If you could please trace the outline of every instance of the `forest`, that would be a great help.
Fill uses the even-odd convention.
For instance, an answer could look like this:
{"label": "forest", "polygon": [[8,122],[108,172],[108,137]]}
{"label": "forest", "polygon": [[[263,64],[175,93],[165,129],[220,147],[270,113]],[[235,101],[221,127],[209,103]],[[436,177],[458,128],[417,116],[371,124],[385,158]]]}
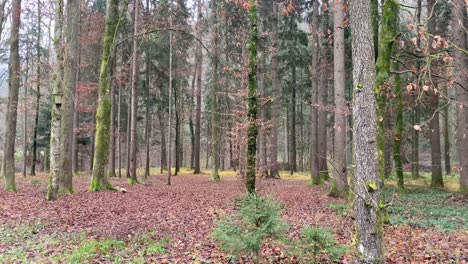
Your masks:
{"label": "forest", "polygon": [[335,263],[468,263],[468,0],[0,0],[0,263]]}

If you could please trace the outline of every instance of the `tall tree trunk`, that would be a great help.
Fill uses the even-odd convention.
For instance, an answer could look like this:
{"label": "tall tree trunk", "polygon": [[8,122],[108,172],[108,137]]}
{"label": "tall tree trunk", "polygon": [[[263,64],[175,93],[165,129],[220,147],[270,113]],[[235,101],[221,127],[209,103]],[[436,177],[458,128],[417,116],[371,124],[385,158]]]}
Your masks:
{"label": "tall tree trunk", "polygon": [[36,175],[35,170],[36,172],[37,152],[37,138],[39,119],[40,104],[41,90],[40,92],[41,84],[41,26],[41,22],[42,18],[41,9],[41,1],[39,0],[37,2],[38,19],[37,22],[38,27],[37,30],[36,54],[37,53],[36,77],[36,108],[34,126],[33,132],[32,149],[32,161],[30,174],[33,176]]}
{"label": "tall tree trunk", "polygon": [[[173,57],[172,59],[173,54],[172,31],[169,31],[169,50],[170,48],[169,57],[169,100],[168,123],[168,139],[167,162],[167,168],[168,172],[167,177],[167,185],[171,185],[171,178],[172,156],[172,152],[171,154],[172,146],[172,91],[172,65]],[[169,22],[171,28],[172,26],[172,0],[170,0],[169,7]]]}
{"label": "tall tree trunk", "polygon": [[53,92],[52,93],[53,102],[51,113],[51,126],[50,149],[50,167],[49,186],[48,184],[46,199],[49,200],[55,200],[57,197],[59,176],[60,172],[60,158],[61,154],[60,151],[61,139],[60,134],[61,118],[60,120],[61,112],[63,85],[62,81],[63,65],[62,33],[63,27],[63,9],[64,5],[63,0],[55,0],[55,16],[54,37],[53,42],[56,55],[56,64],[53,71],[51,83]]}
{"label": "tall tree trunk", "polygon": [[19,31],[21,20],[21,0],[12,0],[12,15],[10,39],[9,82],[9,86],[7,110],[5,125],[4,142],[4,156],[3,156],[1,172],[5,180],[5,191],[16,191],[15,176],[15,162],[14,158],[17,120],[17,114],[18,98],[20,82],[20,69],[19,46]]}
{"label": "tall tree trunk", "polygon": [[[130,135],[131,133],[130,142],[130,175],[129,184],[138,184],[137,175],[137,125],[138,99],[137,90],[139,74],[139,69],[138,60],[139,56],[138,49],[138,38],[133,38],[132,73],[131,96],[132,103],[131,106],[131,124]],[[140,13],[140,0],[134,0],[134,34],[137,35],[139,31]]]}
{"label": "tall tree trunk", "polygon": [[118,95],[118,107],[117,126],[117,134],[118,154],[118,177],[121,178],[122,176],[121,170],[122,166],[122,154],[121,147],[122,143],[121,138],[121,121],[122,123],[121,116],[122,95],[123,89],[122,91],[122,86],[119,86]]}
{"label": "tall tree trunk", "polygon": [[[23,177],[26,177],[27,165],[27,128],[28,112],[28,108],[26,100],[27,100],[28,92],[28,86],[29,72],[30,66],[29,62],[30,56],[30,44],[29,46],[30,41],[28,37],[27,41],[26,62],[26,66],[25,81],[23,87]],[[4,6],[3,7],[4,3],[0,3],[0,17],[2,14],[3,10]],[[0,22],[3,22],[2,17],[1,17],[0,18]]]}
{"label": "tall tree trunk", "polygon": [[250,0],[249,25],[249,57],[248,80],[248,105],[247,114],[248,118],[247,145],[247,163],[246,186],[247,192],[251,194],[256,192],[256,163],[256,144],[258,131],[257,122],[257,82],[257,48],[258,38],[257,15],[257,11],[256,0]]}
{"label": "tall tree trunk", "polygon": [[219,125],[218,118],[217,95],[219,83],[218,73],[219,59],[219,33],[218,10],[218,4],[216,0],[212,11],[213,15],[214,26],[213,39],[214,44],[213,51],[212,63],[213,67],[213,73],[212,88],[210,94],[211,102],[211,147],[212,171],[212,178],[215,182],[220,180],[218,169],[218,150],[219,140],[218,135]]}
{"label": "tall tree trunk", "polygon": [[344,30],[344,13],[345,8],[344,1],[336,1],[334,5],[334,48],[334,98],[335,104],[334,127],[334,144],[333,163],[334,163],[332,187],[330,191],[330,195],[335,196],[344,196],[348,186],[346,156],[346,133],[347,129],[346,122],[348,108],[346,104],[345,57]]}
{"label": "tall tree trunk", "polygon": [[273,101],[271,109],[271,117],[273,125],[271,129],[270,159],[270,163],[269,167],[270,169],[269,178],[279,178],[278,149],[278,138],[280,121],[280,117],[279,110],[281,106],[281,92],[279,87],[280,83],[278,76],[278,52],[279,44],[278,37],[279,33],[278,26],[278,4],[274,1],[272,5],[273,11],[271,22],[271,28],[272,32],[271,37],[271,42],[272,47],[271,54],[271,71],[272,93]]}
{"label": "tall tree trunk", "polygon": [[[201,173],[200,163],[201,141],[201,106],[202,84],[202,63],[203,65],[202,48],[201,43],[197,43],[196,54],[197,76],[196,83],[197,87],[196,94],[196,113],[195,120],[196,124],[195,129],[195,137],[194,160],[194,174],[198,174]],[[201,42],[202,36],[202,4],[201,0],[197,0],[197,37]]]}
{"label": "tall tree trunk", "polygon": [[[455,58],[455,62],[461,67],[456,67],[464,71],[457,73],[456,80],[458,117],[457,140],[458,151],[460,167],[460,191],[466,195],[468,194],[468,148],[465,146],[468,146],[468,72],[467,68],[468,62],[468,56],[460,50],[454,48]],[[453,0],[454,5],[452,9],[453,15],[452,27],[454,34],[454,42],[457,46],[466,50],[468,49],[468,35],[466,30],[468,27],[467,10],[468,4],[462,0]]]}
{"label": "tall tree trunk", "polygon": [[314,1],[313,4],[312,30],[311,37],[312,49],[313,47],[312,54],[311,79],[312,83],[311,100],[312,104],[311,117],[311,145],[310,156],[311,176],[311,180],[312,184],[320,184],[321,182],[319,175],[318,160],[317,154],[318,150],[317,125],[318,118],[317,120],[318,112],[317,108],[318,100],[318,88],[319,78],[318,74],[319,52],[319,44],[318,40],[319,26],[319,21],[318,17],[319,9],[318,1]]}
{"label": "tall tree trunk", "polygon": [[[174,151],[175,165],[174,163],[175,168],[174,175],[178,175],[178,173],[180,169],[180,154],[179,150],[180,146],[180,113],[178,95],[178,89],[177,85],[173,84],[174,88],[173,87],[174,95],[174,103],[175,123],[175,142]],[[176,68],[177,70],[177,66],[176,64]]]}
{"label": "tall tree trunk", "polygon": [[297,171],[297,160],[296,137],[296,88],[297,83],[296,72],[296,66],[293,62],[293,64],[291,67],[291,77],[292,75],[291,84],[291,116],[290,139],[290,173],[292,176],[294,172]]}
{"label": "tall tree trunk", "polygon": [[131,153],[130,154],[131,146],[131,124],[132,116],[131,107],[132,103],[131,90],[131,84],[132,80],[130,80],[130,86],[128,91],[127,92],[128,97],[127,99],[128,103],[127,110],[127,128],[126,133],[127,131],[126,138],[126,177],[130,179],[130,173]]}
{"label": "tall tree trunk", "polygon": [[[149,73],[150,61],[148,55],[147,55],[145,64],[146,72],[147,70],[145,83],[146,89],[146,101],[145,134],[145,145],[146,143],[145,152],[145,175],[144,173],[145,181],[150,175],[150,170],[151,166],[150,161],[150,156],[151,134],[151,124],[152,124],[150,104],[150,94],[151,96],[150,89],[151,88],[150,83]],[[147,8],[149,8],[148,4],[148,0],[147,3]]]}
{"label": "tall tree trunk", "polygon": [[448,97],[448,90],[446,86],[445,86],[442,90],[444,98],[444,101],[443,99],[445,105],[443,110],[444,134],[444,157],[445,173],[448,175],[452,174],[451,173],[451,169],[450,148],[450,134],[449,109],[449,105],[450,101]]}
{"label": "tall tree trunk", "polygon": [[320,46],[321,59],[320,63],[321,67],[321,80],[318,93],[318,98],[320,107],[317,116],[318,121],[317,126],[318,150],[318,161],[319,177],[324,180],[328,180],[329,177],[327,165],[327,133],[328,113],[327,109],[328,105],[328,85],[330,70],[330,46],[328,42],[328,32],[332,32],[329,26],[329,13],[328,0],[324,0],[322,3],[323,11],[322,18],[322,42]]}
{"label": "tall tree trunk", "polygon": [[[79,134],[74,131],[79,127],[79,113],[77,109],[78,103],[76,92],[75,91],[75,96],[73,120],[73,126],[74,130],[73,134],[72,153],[72,171],[73,175],[78,175],[79,173],[79,161],[78,163],[79,155],[78,138]],[[76,82],[77,86],[80,81],[80,74],[81,76],[80,69],[80,64],[81,48],[79,48],[80,52],[79,50],[78,58]]]}
{"label": "tall tree trunk", "polygon": [[374,264],[385,263],[385,259],[383,247],[383,229],[379,205],[379,199],[381,190],[378,172],[378,159],[376,141],[376,104],[374,95],[375,79],[373,37],[371,18],[371,8],[369,0],[353,0],[350,7],[350,21],[352,37],[353,85],[355,91],[354,96],[353,117],[354,145],[355,175],[356,179],[355,192],[356,227],[357,231],[356,243],[359,254],[359,263]]}
{"label": "tall tree trunk", "polygon": [[[190,162],[190,169],[194,169],[194,165],[195,147],[195,136],[194,125],[193,121],[194,111],[195,87],[195,81],[196,83],[198,65],[197,64],[197,58],[195,59],[196,61],[194,67],[194,72],[192,80],[191,91],[190,103],[189,118],[189,124],[191,149]],[[195,54],[196,58],[197,54]]]}
{"label": "tall tree trunk", "polygon": [[105,168],[107,164],[109,150],[110,130],[110,113],[111,109],[110,98],[110,88],[112,84],[112,57],[114,47],[115,37],[117,34],[119,22],[118,11],[118,0],[107,0],[106,11],[106,23],[104,35],[103,53],[102,53],[99,83],[99,94],[98,107],[96,117],[96,152],[94,158],[94,162],[92,177],[92,181],[90,187],[90,191],[99,191],[107,189],[114,189],[108,181],[105,174]]}
{"label": "tall tree trunk", "polygon": [[163,173],[165,168],[166,170],[167,168],[167,156],[166,143],[165,128],[164,130],[165,126],[163,119],[162,111],[163,111],[162,107],[159,107],[158,116],[159,123],[160,127],[160,133],[161,137],[160,142],[161,150],[160,155],[161,161],[160,159],[161,164],[160,173]]}
{"label": "tall tree trunk", "polygon": [[[401,145],[403,129],[403,105],[401,83],[401,79],[398,73],[395,76],[395,85],[396,107],[396,122],[394,139],[393,152],[393,158],[395,162],[395,166],[397,178],[397,183],[400,188],[404,187],[404,181],[403,168],[401,156]],[[398,66],[394,66],[394,68],[398,69]],[[395,65],[397,64],[393,63]]]}
{"label": "tall tree trunk", "polygon": [[[419,130],[413,129],[412,150],[412,177],[415,178],[419,177]],[[413,101],[416,105],[413,107],[412,120],[412,126],[419,125],[419,108],[416,94],[413,94]],[[421,23],[422,4],[422,0],[418,0],[417,3],[416,18],[417,16],[417,24],[420,25]],[[417,66],[417,71],[419,76],[421,71],[422,61],[418,59]],[[417,47],[421,50],[421,36],[418,35],[417,40]],[[420,79],[418,75],[418,87],[421,87]]]}
{"label": "tall tree trunk", "polygon": [[[439,93],[435,91],[439,89],[438,85],[439,81],[438,78],[433,78],[433,76],[430,76],[431,80],[432,89],[429,93],[429,107],[431,119],[430,120],[430,126],[431,160],[432,175],[431,180],[431,187],[443,187],[444,185],[442,176],[441,155],[440,131],[439,116]],[[434,35],[438,34],[437,33],[436,28],[437,27],[435,19],[431,19],[428,23],[428,32]],[[427,9],[429,13],[433,12],[432,10],[435,8],[436,0],[428,0]],[[440,67],[435,65],[437,62],[430,66],[432,72],[438,72],[440,69]]]}
{"label": "tall tree trunk", "polygon": [[116,177],[115,170],[116,147],[116,133],[115,116],[116,108],[117,106],[115,98],[115,85],[111,85],[111,107],[110,128],[111,132],[110,151],[110,157],[109,168],[108,177]]}
{"label": "tall tree trunk", "polygon": [[72,170],[72,150],[73,128],[74,99],[76,84],[76,75],[78,67],[77,58],[79,52],[78,39],[78,30],[80,11],[80,0],[68,0],[66,7],[67,20],[65,36],[66,38],[65,54],[64,59],[64,80],[61,115],[61,126],[60,135],[61,139],[60,146],[60,167],[59,188],[59,192],[67,194],[73,193]]}

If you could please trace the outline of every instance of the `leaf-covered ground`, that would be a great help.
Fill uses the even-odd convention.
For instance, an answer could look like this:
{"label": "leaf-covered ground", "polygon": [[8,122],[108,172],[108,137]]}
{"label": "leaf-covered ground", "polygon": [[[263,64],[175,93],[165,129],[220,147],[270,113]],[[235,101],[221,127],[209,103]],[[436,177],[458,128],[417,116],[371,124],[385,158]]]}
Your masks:
{"label": "leaf-covered ground", "polygon": [[[145,184],[129,186],[124,179],[111,179],[113,184],[127,189],[128,193],[110,192],[91,193],[87,191],[89,179],[85,177],[75,177],[74,184],[76,191],[74,195],[60,197],[59,201],[49,202],[44,200],[47,179],[44,175],[33,178],[18,178],[18,193],[0,192],[0,262],[37,263],[131,263],[227,263],[226,257],[210,238],[216,219],[232,211],[234,197],[245,193],[242,178],[226,177],[219,182],[212,182],[207,175],[173,176],[173,186],[165,186],[165,176],[152,176]],[[468,210],[466,200],[450,194],[441,195],[430,193],[423,198],[433,202],[434,208],[405,193],[392,194],[393,198],[392,220],[397,225],[387,225],[385,229],[387,263],[468,263],[468,233],[466,221]],[[354,235],[353,231],[354,225],[352,217],[346,208],[344,200],[331,198],[326,195],[327,186],[309,186],[305,180],[258,180],[259,194],[271,194],[285,204],[284,218],[291,226],[290,237],[295,240],[302,225],[318,225],[331,229],[340,244],[351,245]],[[267,243],[262,250],[263,258],[273,263],[293,263],[294,259],[278,245]],[[343,259],[343,263],[352,263],[352,252]]]}

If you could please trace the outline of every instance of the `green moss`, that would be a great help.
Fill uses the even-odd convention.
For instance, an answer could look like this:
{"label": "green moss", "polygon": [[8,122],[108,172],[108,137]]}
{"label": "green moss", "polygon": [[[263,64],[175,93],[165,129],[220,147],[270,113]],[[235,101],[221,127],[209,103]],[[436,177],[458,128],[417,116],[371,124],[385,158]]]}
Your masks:
{"label": "green moss", "polygon": [[135,184],[139,184],[140,182],[135,178],[129,178],[128,180],[128,184],[135,185]]}
{"label": "green moss", "polygon": [[331,197],[337,198],[342,197],[346,197],[346,191],[340,191],[337,184],[336,180],[332,180],[332,181],[328,195]]}
{"label": "green moss", "polygon": [[216,181],[220,181],[220,177],[219,172],[218,170],[214,169],[212,173],[212,180],[216,182]]}

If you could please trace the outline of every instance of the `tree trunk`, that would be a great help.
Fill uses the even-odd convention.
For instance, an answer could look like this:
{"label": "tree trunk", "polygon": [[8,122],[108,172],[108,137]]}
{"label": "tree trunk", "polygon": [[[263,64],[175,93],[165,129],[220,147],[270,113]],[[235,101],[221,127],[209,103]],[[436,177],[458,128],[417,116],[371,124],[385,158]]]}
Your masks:
{"label": "tree trunk", "polygon": [[145,83],[146,87],[146,115],[145,120],[145,156],[145,171],[144,176],[146,181],[149,176],[150,176],[150,167],[151,169],[150,156],[151,134],[151,128],[152,124],[150,102],[150,95],[151,97],[150,88],[151,88],[150,83],[149,73],[150,61],[148,56],[147,54],[146,63],[145,61],[146,67],[146,72],[147,70]]}
{"label": "tree trunk", "polygon": [[[25,83],[23,86],[23,177],[26,177],[27,165],[27,130],[28,110],[27,102],[28,90],[28,84],[30,64],[29,65],[30,54],[29,37],[27,40],[26,63],[26,70]],[[2,15],[5,0],[3,3],[0,3],[0,22],[3,21],[1,16],[4,16]],[[1,34],[1,30],[0,28],[0,32]]]}
{"label": "tree trunk", "polygon": [[219,35],[218,8],[218,4],[216,0],[213,9],[213,19],[214,23],[213,42],[214,42],[212,63],[213,67],[213,73],[212,88],[210,94],[211,102],[211,148],[212,170],[212,177],[213,181],[219,181],[220,179],[218,169],[218,147],[219,143],[218,132],[218,118],[217,95],[219,83],[218,75],[219,57]]}
{"label": "tree trunk", "polygon": [[122,154],[121,147],[122,143],[121,138],[121,108],[122,100],[121,102],[122,96],[122,86],[119,86],[118,95],[118,107],[117,126],[117,134],[118,154],[118,177],[121,178],[122,176],[121,170],[122,166]]}
{"label": "tree trunk", "polygon": [[[201,173],[200,163],[201,141],[201,107],[202,85],[202,63],[203,65],[202,48],[201,43],[197,43],[196,54],[197,76],[196,83],[197,87],[196,94],[196,113],[195,120],[196,124],[195,129],[195,137],[194,160],[194,174],[198,174]],[[201,0],[197,0],[197,36],[200,41],[202,40],[202,4]]]}
{"label": "tree trunk", "polygon": [[271,129],[270,159],[270,163],[269,167],[270,169],[269,178],[279,178],[280,176],[279,172],[278,155],[278,138],[280,121],[280,117],[279,110],[281,106],[281,92],[279,87],[280,83],[278,76],[278,53],[279,43],[278,38],[279,34],[278,25],[278,4],[274,1],[272,5],[273,11],[271,22],[271,43],[272,47],[271,54],[271,71],[272,93],[272,98],[271,117],[273,125]]}
{"label": "tree trunk", "polygon": [[110,152],[110,161],[109,168],[108,177],[116,177],[115,170],[116,147],[116,136],[115,115],[116,108],[115,91],[115,85],[111,85],[111,108],[110,127],[111,131]]}
{"label": "tree trunk", "polygon": [[[412,150],[413,153],[412,158],[412,178],[419,178],[419,130],[413,129]],[[413,101],[415,104],[414,108],[413,106],[412,125],[419,125],[419,109],[417,101],[417,96],[413,93]],[[421,24],[422,0],[417,0],[417,8],[416,13],[418,26]],[[421,60],[418,60],[417,65],[417,72],[420,73],[422,62]],[[421,38],[418,34],[417,41],[417,47],[421,50]],[[418,86],[422,86],[418,79]]]}
{"label": "tree trunk", "polygon": [[346,123],[348,108],[346,104],[346,90],[345,57],[344,30],[343,28],[345,7],[343,1],[336,1],[334,8],[334,80],[334,98],[335,104],[334,127],[334,148],[333,161],[334,165],[332,187],[330,191],[330,195],[335,196],[344,196],[348,186],[346,156],[346,132],[347,128]]}
{"label": "tree trunk", "polygon": [[[171,177],[172,157],[172,152],[171,154],[172,146],[172,91],[173,87],[172,86],[172,65],[173,57],[172,59],[173,54],[172,31],[169,31],[169,50],[170,48],[169,57],[169,100],[168,123],[168,139],[167,162],[167,168],[168,172],[167,177],[167,185],[171,185]],[[172,0],[170,0],[169,5],[169,22],[171,28],[172,26]]]}
{"label": "tree trunk", "polygon": [[13,0],[12,5],[12,17],[10,39],[9,82],[9,86],[7,110],[5,125],[4,142],[4,150],[1,173],[5,179],[5,191],[16,191],[15,176],[15,160],[14,158],[17,120],[17,112],[19,88],[20,84],[20,69],[19,46],[19,31],[21,20],[21,0]]}
{"label": "tree trunk", "polygon": [[445,173],[448,175],[452,174],[451,173],[451,169],[450,148],[450,132],[449,111],[449,107],[450,101],[448,97],[448,91],[446,86],[442,90],[444,98],[444,103],[445,105],[443,110],[444,134],[444,157]]}
{"label": "tree trunk", "polygon": [[159,107],[158,116],[160,127],[161,140],[160,142],[161,146],[161,150],[160,154],[161,158],[161,167],[160,172],[163,173],[165,168],[166,170],[167,168],[167,155],[166,144],[165,128],[164,130],[165,126],[163,117],[164,118],[162,113],[163,109],[162,107]]}
{"label": "tree trunk", "polygon": [[[457,72],[456,79],[458,117],[457,142],[460,167],[460,191],[466,195],[468,194],[468,112],[468,93],[467,89],[468,85],[468,71],[467,73],[468,57],[465,53],[458,49],[454,49],[455,57],[455,63],[459,65],[457,69],[463,69],[463,72]],[[468,49],[468,38],[466,29],[468,28],[468,22],[467,5],[466,1],[460,0],[454,0],[453,11],[453,17],[452,26],[454,34],[454,42],[457,46],[466,50]]]}
{"label": "tree trunk", "polygon": [[32,161],[30,175],[35,176],[37,157],[37,138],[39,119],[40,102],[41,92],[40,90],[41,86],[41,45],[40,47],[41,41],[41,17],[42,19],[41,10],[41,1],[39,0],[37,2],[38,19],[37,22],[38,29],[37,27],[37,34],[36,51],[37,55],[36,76],[36,107],[34,127],[33,131],[32,150]]}
{"label": "tree trunk", "polygon": [[375,83],[374,51],[372,35],[371,8],[369,0],[353,0],[350,6],[350,22],[352,35],[353,85],[355,91],[354,96],[353,117],[354,145],[355,175],[356,179],[355,190],[356,227],[357,231],[356,243],[359,254],[359,263],[374,264],[385,263],[385,259],[383,247],[383,229],[379,207],[380,187],[380,181],[377,170],[378,160],[376,141],[376,109],[374,93]]}
{"label": "tree trunk", "polygon": [[[131,133],[130,142],[130,175],[129,184],[138,184],[137,175],[137,131],[138,99],[137,90],[139,74],[139,64],[138,60],[139,56],[138,51],[138,38],[133,38],[132,73],[131,96],[132,103],[131,106],[131,124],[130,135]],[[139,30],[140,14],[140,0],[134,0],[134,35],[138,34]]]}
{"label": "tree trunk", "polygon": [[66,33],[65,31],[66,41],[64,60],[64,80],[61,115],[61,126],[60,135],[61,139],[60,146],[60,167],[59,192],[67,194],[73,193],[72,170],[72,151],[73,129],[74,98],[75,92],[78,63],[77,57],[79,52],[78,39],[78,30],[80,11],[80,0],[68,0],[66,6],[67,20]]}
{"label": "tree trunk", "polygon": [[[395,85],[396,107],[396,122],[394,139],[393,152],[393,158],[395,162],[396,173],[397,177],[397,183],[400,188],[404,187],[404,181],[403,168],[401,156],[401,145],[403,129],[403,105],[401,83],[401,79],[398,73],[395,76]],[[398,66],[394,66],[394,68],[398,69]]]}
{"label": "tree trunk", "polygon": [[257,11],[256,0],[250,0],[249,25],[249,57],[248,80],[248,113],[247,150],[247,163],[246,186],[247,192],[251,194],[256,192],[256,163],[256,144],[258,132],[257,121],[257,93],[257,48],[258,38],[257,15]]}
{"label": "tree trunk", "polygon": [[[442,176],[441,155],[440,131],[439,116],[439,95],[435,89],[439,90],[438,84],[439,82],[438,78],[431,78],[434,76],[430,76],[432,89],[429,93],[429,107],[431,119],[430,120],[430,125],[431,161],[432,174],[431,181],[431,187],[443,187],[444,185]],[[432,18],[428,23],[428,32],[435,35],[437,34],[436,27],[436,21]],[[428,4],[427,9],[429,13],[432,12],[437,0],[428,0]],[[433,64],[431,68],[431,72],[439,71],[440,67]]]}
{"label": "tree trunk", "polygon": [[292,176],[294,172],[297,171],[297,160],[296,137],[296,87],[297,83],[296,72],[296,67],[294,63],[291,67],[291,77],[292,75],[291,84],[291,116],[290,139],[290,173]]}
{"label": "tree trunk", "polygon": [[312,51],[311,82],[312,80],[311,103],[312,101],[311,120],[311,145],[310,156],[311,176],[311,180],[312,184],[320,184],[321,182],[319,175],[318,160],[317,154],[318,150],[317,118],[318,114],[317,108],[318,100],[318,88],[319,78],[318,74],[319,52],[319,44],[318,40],[319,26],[319,22],[318,18],[319,14],[319,8],[318,1],[314,1],[313,4],[312,31],[311,35]]}
{"label": "tree trunk", "polygon": [[96,152],[94,158],[94,162],[92,177],[92,181],[90,187],[90,191],[99,191],[107,189],[114,189],[107,179],[105,173],[105,168],[107,164],[109,150],[110,130],[110,113],[111,109],[110,96],[110,88],[112,84],[112,73],[111,71],[112,59],[111,59],[113,52],[116,33],[118,31],[119,19],[118,0],[107,0],[106,11],[106,23],[104,35],[103,53],[102,53],[99,83],[99,94],[98,107],[96,117]]}
{"label": "tree trunk", "polygon": [[330,69],[330,45],[328,42],[328,32],[330,32],[328,15],[329,13],[328,0],[322,2],[323,9],[322,20],[322,42],[320,46],[321,59],[320,63],[321,67],[321,81],[318,92],[319,108],[317,116],[318,121],[317,126],[318,150],[318,161],[319,177],[324,180],[328,180],[329,177],[327,165],[327,133],[328,113],[327,109],[328,105],[328,84]]}
{"label": "tree trunk", "polygon": [[46,199],[49,200],[55,200],[57,197],[59,176],[60,172],[60,144],[61,146],[60,127],[61,123],[60,116],[62,101],[63,86],[62,85],[63,61],[62,36],[63,24],[64,20],[63,15],[63,0],[55,0],[55,18],[54,37],[53,42],[56,55],[56,64],[53,71],[51,83],[52,85],[52,99],[51,120],[50,155],[50,173]]}

